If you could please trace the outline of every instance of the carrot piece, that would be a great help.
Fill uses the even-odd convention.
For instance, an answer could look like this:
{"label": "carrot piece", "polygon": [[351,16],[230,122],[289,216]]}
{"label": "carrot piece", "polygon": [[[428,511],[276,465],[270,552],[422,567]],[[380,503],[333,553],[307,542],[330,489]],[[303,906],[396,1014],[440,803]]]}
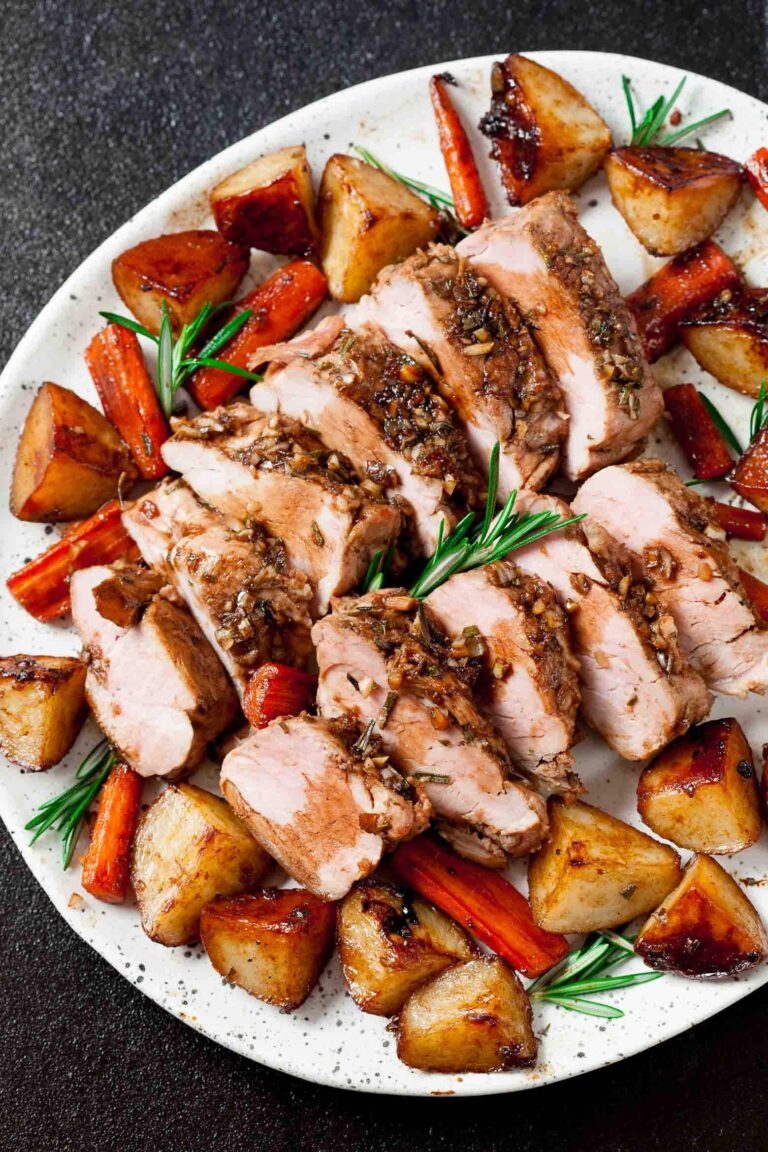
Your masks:
{"label": "carrot piece", "polygon": [[242,705],[246,718],[253,727],[260,728],[266,727],[272,720],[282,717],[295,715],[310,708],[314,704],[318,677],[287,666],[270,662],[261,665],[248,682],[244,692]]}
{"label": "carrot piece", "polygon": [[170,435],[169,425],[162,411],[155,387],[147,369],[139,342],[135,333],[117,324],[109,324],[95,336],[86,350],[85,357],[106,417],[116,428],[127,444],[143,478],[149,480],[160,479],[170,471],[160,455],[160,447]]}
{"label": "carrot piece", "polygon": [[733,263],[715,242],[709,240],[672,259],[627,298],[626,302],[636,321],[647,357],[652,362],[668,351],[678,340],[680,323],[701,305],[713,299],[725,290],[737,287],[740,283],[740,277]]}
{"label": "carrot piece", "polygon": [[82,886],[97,899],[110,903],[122,903],[127,893],[129,880],[130,851],[140,812],[143,780],[137,773],[123,764],[117,764],[110,772],[101,790],[96,820],[92,831],[90,844],[83,863]]}
{"label": "carrot piece", "polygon": [[736,465],[731,481],[732,488],[741,496],[763,512],[768,514],[768,427],[764,427],[757,434]]}
{"label": "carrot piece", "polygon": [[765,538],[768,521],[761,512],[713,501],[713,510],[716,521],[729,537],[739,539],[759,542]]}
{"label": "carrot piece", "polygon": [[762,622],[768,623],[768,584],[760,580],[747,571],[740,568],[739,573],[740,581],[755,614]]}
{"label": "carrot piece", "polygon": [[423,835],[401,844],[389,860],[399,877],[422,896],[441,909],[526,976],[535,977],[546,971],[569,951],[569,944],[564,936],[546,931],[535,925],[528,902],[514,886],[499,873],[462,858],[430,836]]}
{"label": "carrot piece", "polygon": [[768,147],[761,147],[754,152],[745,163],[745,168],[748,180],[761,204],[768,210]]}
{"label": "carrot piece", "polygon": [[697,479],[706,480],[721,478],[731,470],[733,462],[725,440],[703,402],[695,386],[688,382],[667,388],[664,393],[665,406],[674,435],[694,470]]}
{"label": "carrot piece", "polygon": [[430,81],[430,94],[438,130],[440,146],[447,170],[457,220],[466,229],[478,228],[489,215],[489,207],[468,137],[446,86],[457,83],[448,73],[433,76]]}
{"label": "carrot piece", "polygon": [[[215,357],[239,368],[250,368],[251,357],[262,347],[288,339],[311,317],[327,294],[327,282],[321,271],[309,261],[298,260],[284,266],[251,293],[238,302],[238,311],[251,308],[254,312],[245,325]],[[189,389],[201,408],[212,409],[232,398],[245,385],[242,378],[218,368],[205,367],[198,370],[190,380]]]}
{"label": "carrot piece", "polygon": [[122,524],[121,509],[119,501],[110,501],[91,517],[75,527],[43,553],[13,574],[7,581],[7,587],[16,600],[36,619],[45,622],[67,614],[70,607],[69,582],[73,571],[98,564],[108,564],[120,558],[138,559],[140,552]]}

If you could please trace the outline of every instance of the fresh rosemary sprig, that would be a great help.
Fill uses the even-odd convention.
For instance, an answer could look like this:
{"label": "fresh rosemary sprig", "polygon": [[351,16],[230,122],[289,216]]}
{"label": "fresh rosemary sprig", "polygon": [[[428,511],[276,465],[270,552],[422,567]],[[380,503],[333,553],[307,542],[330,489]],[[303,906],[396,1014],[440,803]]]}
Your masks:
{"label": "fresh rosemary sprig", "polygon": [[25,829],[34,832],[31,844],[35,843],[45,832],[52,828],[61,834],[63,849],[63,869],[69,867],[81,826],[90,805],[100,790],[116,760],[114,753],[106,740],[102,740],[89,753],[76,771],[74,783],[65,791],[40,805],[37,814],[25,825]]}
{"label": "fresh rosemary sprig", "polygon": [[157,391],[164,414],[170,417],[176,392],[197,368],[206,367],[217,368],[255,382],[261,380],[260,375],[215,358],[215,354],[246,324],[252,314],[252,309],[246,309],[236,315],[209,339],[197,355],[192,354],[193,347],[212,317],[228,304],[215,306],[206,302],[194,319],[182,328],[178,338],[174,339],[167,303],[165,298],[162,302],[162,318],[158,337],[138,322],[122,315],[104,311],[99,314],[109,322],[118,324],[155,342],[158,348],[157,377]]}
{"label": "fresh rosemary sprig", "polygon": [[518,491],[512,490],[501,510],[497,512],[498,470],[500,445],[497,441],[491,454],[485,515],[481,524],[475,525],[475,512],[467,513],[448,536],[444,536],[444,521],[440,524],[435,552],[409,593],[414,597],[423,599],[456,572],[474,569],[503,558],[511,551],[583,519],[583,514],[563,520],[557,513],[550,511],[518,513],[513,511]]}
{"label": "fresh rosemary sprig", "polygon": [[374,553],[369,564],[363,583],[363,593],[378,591],[383,585],[389,563],[391,559],[391,549],[386,551],[380,549]]}
{"label": "fresh rosemary sprig", "polygon": [[716,406],[703,392],[699,392],[702,402],[710,415],[714,423],[725,440],[734,451],[739,458],[744,451],[736,435]]}
{"label": "fresh rosemary sprig", "polygon": [[613,1005],[589,999],[589,995],[651,982],[661,977],[663,973],[646,971],[615,975],[604,975],[634,954],[633,937],[606,930],[590,935],[581,946],[570,953],[560,962],[535,980],[526,990],[533,1000],[549,1001],[569,1010],[607,1019],[619,1019],[625,1014]]}
{"label": "fresh rosemary sprig", "polygon": [[629,113],[631,129],[631,146],[670,146],[676,144],[685,137],[731,114],[731,110],[727,108],[707,116],[665,135],[658,135],[684,88],[687,78],[684,76],[675,89],[671,97],[665,100],[663,96],[659,96],[647,110],[639,121],[632,96],[630,79],[626,76],[622,76],[622,85]]}
{"label": "fresh rosemary sprig", "polygon": [[405,186],[429,203],[434,210],[450,218],[450,223],[457,236],[466,236],[470,233],[460,225],[455,217],[455,209],[454,200],[446,193],[430,185],[405,176],[390,168],[365,148],[355,145],[355,150],[366,163],[378,169]]}
{"label": "fresh rosemary sprig", "polygon": [[766,405],[766,382],[764,379],[761,383],[758,398],[751,412],[750,419],[750,444],[755,440],[761,431],[765,428],[768,423],[768,408]]}

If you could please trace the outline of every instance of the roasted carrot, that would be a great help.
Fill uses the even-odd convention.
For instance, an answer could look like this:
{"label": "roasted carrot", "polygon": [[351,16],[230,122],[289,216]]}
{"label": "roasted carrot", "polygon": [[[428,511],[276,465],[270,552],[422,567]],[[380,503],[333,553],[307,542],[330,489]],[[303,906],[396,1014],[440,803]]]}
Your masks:
{"label": "roasted carrot", "polygon": [[768,147],[761,147],[754,152],[746,162],[745,167],[748,180],[761,204],[768,210]]}
{"label": "roasted carrot", "polygon": [[627,298],[626,302],[637,323],[647,357],[652,362],[668,351],[678,340],[680,323],[701,305],[713,299],[726,289],[733,289],[739,285],[740,277],[734,265],[718,245],[708,240],[672,259]]}
{"label": "roasted carrot", "polygon": [[768,623],[768,584],[760,580],[747,571],[740,568],[739,575],[742,586],[756,616],[763,622]]}
{"label": "roasted carrot", "polygon": [[569,945],[564,936],[543,930],[534,923],[528,902],[509,881],[499,873],[460,857],[432,836],[423,835],[399,846],[389,861],[400,878],[422,896],[440,908],[527,977],[535,977],[546,971],[569,951]]}
{"label": "roasted carrot", "polygon": [[489,214],[489,207],[468,137],[447,88],[457,83],[449,73],[432,76],[430,83],[430,94],[438,130],[440,146],[445,163],[454,202],[455,215],[459,223],[466,229],[478,228]]}
{"label": "roasted carrot", "polygon": [[43,553],[12,575],[7,582],[8,589],[21,605],[35,618],[44,622],[67,614],[70,606],[69,583],[72,573],[78,569],[104,563],[108,564],[120,558],[139,559],[138,549],[122,525],[121,508],[118,501],[110,501],[91,517],[75,527]]}
{"label": "roasted carrot", "polygon": [[707,480],[722,478],[732,469],[733,461],[725,440],[693,384],[683,383],[667,388],[664,393],[664,401],[670,424],[676,439],[695,471],[696,479]]}
{"label": "roasted carrot", "polygon": [[101,790],[96,819],[91,836],[91,841],[83,863],[82,886],[97,899],[111,903],[123,903],[128,889],[131,846],[140,814],[143,780],[137,773],[123,764],[117,764],[110,772]]}
{"label": "roasted carrot", "polygon": [[314,704],[317,685],[317,677],[290,667],[271,662],[261,665],[248,682],[243,697],[243,710],[248,721],[253,727],[262,728],[277,718],[295,715],[310,708]]}
{"label": "roasted carrot", "polygon": [[[252,309],[253,313],[246,324],[217,355],[219,359],[240,368],[251,368],[251,359],[260,348],[290,338],[313,314],[327,294],[327,283],[321,271],[309,261],[299,260],[284,266],[251,293],[238,302],[238,310]],[[243,386],[243,379],[221,369],[205,367],[198,370],[190,380],[189,388],[200,408],[211,409],[230,400]]]}
{"label": "roasted carrot", "polygon": [[147,369],[136,333],[116,324],[109,324],[95,336],[86,350],[85,357],[106,417],[116,428],[128,446],[143,478],[149,480],[159,479],[169,472],[160,454],[160,448],[170,434],[168,423],[162,411],[155,387]]}
{"label": "roasted carrot", "polygon": [[735,467],[731,481],[732,488],[741,496],[763,512],[768,513],[768,425],[759,431]]}
{"label": "roasted carrot", "polygon": [[728,536],[733,538],[758,542],[765,538],[767,521],[765,516],[761,512],[714,501],[712,505],[715,518],[720,526]]}

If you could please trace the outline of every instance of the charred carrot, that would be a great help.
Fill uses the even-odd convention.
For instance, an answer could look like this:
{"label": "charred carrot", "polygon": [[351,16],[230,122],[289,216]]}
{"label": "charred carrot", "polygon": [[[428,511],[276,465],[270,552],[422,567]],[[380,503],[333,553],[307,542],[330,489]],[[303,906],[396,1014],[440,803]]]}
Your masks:
{"label": "charred carrot", "polygon": [[722,478],[732,469],[733,461],[724,438],[694,385],[685,383],[667,388],[664,393],[665,406],[671,427],[677,441],[694,469],[696,479],[707,480]]}
{"label": "charred carrot", "polygon": [[129,880],[130,851],[140,812],[143,780],[137,773],[123,764],[117,764],[110,772],[101,790],[96,820],[92,831],[90,844],[83,863],[82,886],[97,899],[111,903],[122,903],[127,893]]}
{"label": "charred carrot", "polygon": [[768,623],[768,584],[760,580],[747,571],[740,568],[739,575],[742,586],[756,616],[763,622]]}
{"label": "charred carrot", "polygon": [[713,501],[713,511],[718,524],[726,533],[729,537],[745,540],[759,542],[765,538],[767,521],[765,516],[761,512]]}
{"label": "charred carrot", "polygon": [[440,146],[450,183],[456,217],[461,225],[467,229],[478,228],[489,214],[489,207],[468,137],[447,88],[457,83],[449,73],[433,76],[430,81],[430,94],[438,130]]}
{"label": "charred carrot", "polygon": [[253,727],[263,728],[273,720],[281,717],[296,715],[314,705],[318,677],[290,667],[275,663],[265,663],[254,673],[246,687],[243,697],[243,710],[248,721]]}
{"label": "charred carrot", "polygon": [[[216,358],[243,369],[251,367],[251,359],[262,347],[288,339],[311,317],[327,294],[327,282],[321,271],[309,261],[299,260],[284,266],[251,293],[238,302],[238,309],[252,309],[253,313],[247,322],[218,354]],[[191,378],[189,388],[200,408],[212,409],[232,398],[244,384],[242,379],[221,369],[203,366]]]}
{"label": "charred carrot", "polygon": [[759,430],[735,467],[731,481],[731,486],[741,496],[763,512],[768,514],[768,425]]}
{"label": "charred carrot", "polygon": [[462,858],[431,836],[423,835],[400,845],[390,860],[399,877],[418,893],[441,909],[526,976],[535,977],[546,971],[569,951],[569,945],[564,936],[543,930],[535,924],[527,901],[516,888],[499,873]]}
{"label": "charred carrot", "polygon": [[711,240],[707,241],[672,259],[627,298],[626,302],[636,321],[647,357],[652,362],[668,351],[678,340],[680,323],[701,305],[713,299],[726,289],[733,289],[739,285],[740,277],[734,265],[718,245]]}
{"label": "charred carrot", "polygon": [[109,324],[95,336],[86,350],[85,357],[106,417],[116,428],[128,446],[143,478],[149,480],[159,479],[169,472],[160,454],[161,446],[171,433],[160,405],[156,389],[147,369],[139,342],[135,333],[117,324]]}
{"label": "charred carrot", "polygon": [[746,162],[745,167],[748,180],[761,204],[768,210],[768,147],[761,147],[754,152]]}
{"label": "charred carrot", "polygon": [[12,575],[7,582],[8,590],[26,610],[37,619],[44,622],[67,614],[70,606],[69,584],[72,573],[79,569],[99,564],[108,564],[120,558],[138,559],[139,551],[123,526],[119,501],[110,501],[91,517],[75,527],[43,553]]}

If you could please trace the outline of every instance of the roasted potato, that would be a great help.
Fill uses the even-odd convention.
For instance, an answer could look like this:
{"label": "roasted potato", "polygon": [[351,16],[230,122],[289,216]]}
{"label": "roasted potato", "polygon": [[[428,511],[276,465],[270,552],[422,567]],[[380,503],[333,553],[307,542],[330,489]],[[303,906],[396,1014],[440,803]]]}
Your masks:
{"label": "roasted potato", "polygon": [[319,237],[315,216],[311,174],[303,144],[286,148],[262,157],[222,181],[211,192],[210,201],[217,228],[229,240],[237,244],[279,254],[309,255],[316,249]]}
{"label": "roasted potato", "polygon": [[731,485],[737,493],[764,513],[768,514],[768,427],[764,427],[757,434],[737,463],[730,479]]}
{"label": "roasted potato", "polygon": [[303,1003],[316,983],[332,951],[336,913],[336,904],[325,902],[302,888],[277,889],[268,888],[249,895],[217,898],[203,909],[200,920],[200,936],[213,967],[225,978],[260,999],[289,1011]]}
{"label": "roasted potato", "polygon": [[634,234],[649,252],[658,256],[679,254],[708,238],[719,226],[739,197],[743,177],[742,166],[727,157],[696,148],[648,147],[629,146],[617,149],[606,156],[604,166],[613,202]]}
{"label": "roasted potato", "polygon": [[322,264],[332,297],[345,302],[354,302],[367,292],[379,271],[387,265],[403,259],[434,239],[439,227],[439,215],[415,194],[387,174],[353,157],[336,153],[328,160],[323,174],[319,198]]}
{"label": "roasted potato", "polygon": [[71,391],[48,381],[39,388],[26,418],[17,449],[11,488],[10,505],[12,513],[19,519],[30,521],[66,521],[88,518],[103,504],[117,495],[119,484],[123,493],[128,491],[136,474],[128,449],[112,426],[97,409]]}
{"label": "roasted potato", "polygon": [[542,849],[530,859],[528,873],[530,902],[534,921],[551,932],[579,933],[620,926],[655,907],[680,880],[680,858],[673,849],[601,810],[582,802],[566,803],[555,797],[549,804],[550,836]]}
{"label": "roasted potato", "polygon": [[458,962],[471,959],[478,952],[462,929],[447,916],[419,898],[411,898],[403,888],[372,880],[358,882],[338,908],[338,945],[344,977],[353,1000],[365,1012],[387,1016],[397,1014],[413,990],[431,977]]}
{"label": "roasted potato", "polygon": [[759,395],[761,383],[768,379],[768,289],[744,289],[736,292],[726,291],[682,323],[680,330],[682,339],[701,367],[726,386],[755,398]]}
{"label": "roasted potato", "polygon": [[162,316],[162,300],[166,300],[174,332],[193,320],[205,303],[218,304],[231,299],[249,267],[250,255],[247,249],[226,239],[217,231],[197,230],[167,234],[145,241],[124,252],[113,261],[112,274],[114,285],[123,301],[139,322],[155,334],[159,333]]}
{"label": "roasted potato", "polygon": [[576,89],[556,73],[522,55],[513,55],[493,65],[491,77],[492,100],[490,112],[481,120],[480,129],[492,141],[491,154],[498,164],[507,196],[511,205],[522,205],[550,190],[576,190],[599,168],[612,143],[610,129],[594,109]]}
{"label": "roasted potato", "polygon": [[9,760],[28,770],[45,770],[57,764],[71,748],[86,716],[85,686],[86,668],[81,660],[69,657],[19,655],[0,658],[0,746]]}
{"label": "roasted potato", "polygon": [[216,897],[238,894],[259,884],[270,865],[270,859],[222,798],[189,784],[168,787],[150,806],[141,818],[134,841],[131,874],[144,930],[150,938],[167,946],[181,945],[198,939],[200,916],[203,907]]}
{"label": "roasted potato", "polygon": [[751,750],[738,721],[729,718],[710,721],[697,726],[665,748],[644,770],[638,782],[638,809],[644,822],[658,834],[678,845],[696,852],[732,854],[748,847],[758,839],[762,824],[759,793]]}
{"label": "roasted potato", "polygon": [[452,1073],[489,1072],[534,1065],[538,1046],[532,1028],[532,1015],[530,1001],[515,973],[499,957],[482,957],[451,967],[411,994],[399,1016],[397,1035],[397,1052],[400,1059],[409,1066],[427,1071]]}
{"label": "roasted potato", "polygon": [[768,958],[768,937],[756,909],[731,875],[709,856],[699,854],[690,862],[681,881],[643,925],[635,941],[635,949],[647,964],[655,969],[673,971],[689,976],[730,975],[754,966]]}

